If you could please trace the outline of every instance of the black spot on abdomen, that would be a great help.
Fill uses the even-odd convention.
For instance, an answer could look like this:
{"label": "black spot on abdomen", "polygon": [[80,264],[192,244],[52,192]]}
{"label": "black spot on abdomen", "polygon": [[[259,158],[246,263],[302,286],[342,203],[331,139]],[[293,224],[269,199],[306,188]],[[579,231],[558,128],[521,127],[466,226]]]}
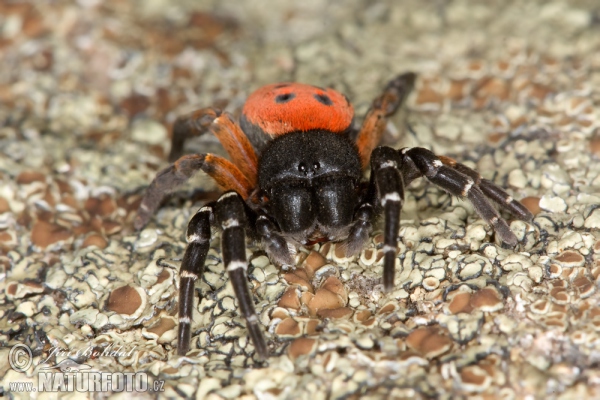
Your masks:
{"label": "black spot on abdomen", "polygon": [[276,96],[275,98],[275,102],[279,104],[287,103],[288,102],[295,98],[296,95],[293,93],[288,93],[286,94],[281,94]]}
{"label": "black spot on abdomen", "polygon": [[330,97],[325,94],[313,94],[314,98],[321,103],[328,106],[331,106],[333,103]]}

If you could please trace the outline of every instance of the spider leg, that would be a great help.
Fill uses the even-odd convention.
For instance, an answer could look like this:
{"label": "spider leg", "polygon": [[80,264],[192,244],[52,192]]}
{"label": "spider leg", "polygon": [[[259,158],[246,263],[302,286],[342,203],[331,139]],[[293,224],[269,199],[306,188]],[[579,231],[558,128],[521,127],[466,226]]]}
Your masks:
{"label": "spider leg", "polygon": [[469,199],[477,212],[486,222],[492,226],[502,240],[511,246],[515,246],[519,242],[505,220],[501,218],[498,212],[491,204],[484,193],[490,193],[489,197],[495,201],[502,200],[506,208],[517,216],[527,218],[531,215],[517,207],[512,207],[512,198],[492,184],[486,184],[482,187],[478,186],[475,178],[472,173],[468,171],[466,166],[457,167],[448,165],[428,149],[416,147],[414,148],[406,148],[399,150],[405,165],[404,173],[410,175],[407,180],[415,176],[417,172],[452,195]]}
{"label": "spider leg", "polygon": [[221,115],[221,111],[215,108],[210,107],[197,110],[191,113],[184,115],[178,117],[173,126],[173,133],[170,153],[168,158],[169,162],[173,162],[180,158],[183,154],[184,141],[190,137],[198,136],[206,132],[214,120]]}
{"label": "spider leg", "polygon": [[194,288],[195,282],[203,273],[206,258],[209,248],[211,233],[211,221],[213,218],[213,204],[209,204],[201,208],[189,222],[186,236],[188,245],[185,252],[180,271],[179,319],[178,338],[177,351],[179,355],[184,355],[189,351],[191,336],[191,323],[194,299]]}
{"label": "spider leg", "polygon": [[159,206],[165,196],[183,184],[195,173],[199,170],[203,171],[213,178],[217,184],[226,190],[234,190],[241,194],[243,198],[248,198],[252,188],[251,184],[235,165],[223,158],[210,154],[195,154],[183,156],[174,163],[162,170],[158,172],[156,176],[146,191],[143,198],[134,221],[134,228],[140,229],[147,224],[149,220]]}
{"label": "spider leg", "polygon": [[446,165],[473,179],[475,185],[479,187],[486,197],[494,202],[517,218],[527,221],[531,220],[533,216],[530,211],[501,188],[496,185],[491,181],[483,178],[478,172],[466,166],[447,156],[438,156],[444,165]]}
{"label": "spider leg", "polygon": [[223,230],[222,237],[222,247],[223,261],[226,268],[236,296],[241,312],[245,319],[249,335],[260,359],[267,359],[268,353],[266,342],[262,332],[258,317],[255,311],[253,302],[248,285],[246,272],[248,267],[246,256],[245,235],[245,228],[247,224],[246,212],[243,200],[239,194],[230,191],[223,194],[218,200],[215,207],[215,214],[217,222]]}
{"label": "spider leg", "polygon": [[253,147],[249,140],[242,130],[229,113],[225,112],[220,117],[216,118],[210,128],[213,133],[219,140],[229,155],[232,161],[247,178],[253,187],[257,185],[257,171],[258,159]]}
{"label": "spider leg", "polygon": [[347,258],[353,256],[359,253],[367,241],[372,228],[371,220],[375,213],[374,208],[371,202],[364,202],[354,214],[353,224],[349,232],[346,249]]}
{"label": "spider leg", "polygon": [[280,234],[274,223],[265,215],[260,215],[256,221],[256,230],[262,241],[263,247],[274,263],[275,263],[281,266],[290,266],[295,264],[293,257],[294,251],[288,245],[288,243]]}
{"label": "spider leg", "polygon": [[368,166],[372,151],[379,143],[386,126],[387,118],[395,113],[404,102],[406,98],[414,86],[416,75],[410,72],[398,76],[393,80],[389,82],[380,96],[375,99],[366,115],[362,126],[356,140],[359,151],[363,169]]}
{"label": "spider leg", "polygon": [[404,199],[404,185],[401,173],[401,166],[402,160],[398,155],[397,151],[389,147],[378,147],[373,152],[371,159],[371,181],[376,189],[377,196],[383,209],[384,221],[384,261],[383,284],[385,292],[390,292],[394,286],[395,264],[397,249],[398,234],[400,219],[400,214]]}
{"label": "spider leg", "polygon": [[209,130],[217,137],[231,158],[233,163],[248,179],[252,186],[256,186],[257,169],[258,161],[257,156],[250,142],[240,127],[234,121],[231,114],[212,108],[204,108],[178,118],[174,124],[172,144],[169,160],[172,162],[182,155],[185,139],[192,136],[197,136]]}

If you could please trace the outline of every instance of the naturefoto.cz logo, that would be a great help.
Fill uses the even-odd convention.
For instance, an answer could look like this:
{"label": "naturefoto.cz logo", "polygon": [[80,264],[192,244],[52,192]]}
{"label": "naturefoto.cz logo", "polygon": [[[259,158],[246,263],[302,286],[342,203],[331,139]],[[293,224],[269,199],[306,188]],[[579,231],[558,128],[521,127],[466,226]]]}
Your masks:
{"label": "naturefoto.cz logo", "polygon": [[[15,381],[9,383],[9,392],[128,392],[162,391],[164,381],[152,381],[146,372],[106,372],[94,371],[92,367],[86,364],[78,362],[71,358],[65,358],[61,361],[52,365],[48,361],[53,356],[80,356],[86,351],[92,351],[88,349],[74,352],[57,349],[51,349],[50,356],[37,365],[33,372],[33,376],[37,377],[37,381]],[[26,373],[32,367],[33,361],[31,349],[25,345],[19,344],[12,347],[9,352],[9,362],[12,369],[18,372]],[[120,349],[112,349],[104,352],[95,351],[99,354],[92,354],[94,358],[105,356],[131,355],[134,349],[127,353],[120,352]]]}

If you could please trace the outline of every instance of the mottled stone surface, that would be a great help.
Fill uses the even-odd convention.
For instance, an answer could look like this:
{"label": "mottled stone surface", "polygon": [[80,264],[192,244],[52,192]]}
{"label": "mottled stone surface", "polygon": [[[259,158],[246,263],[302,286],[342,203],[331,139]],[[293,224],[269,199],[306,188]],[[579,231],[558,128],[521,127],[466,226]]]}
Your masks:
{"label": "mottled stone surface", "polygon": [[[600,398],[600,208],[600,10],[594,0],[507,2],[385,0],[372,2],[165,0],[0,2],[0,343],[2,360],[14,344],[27,344],[35,359],[24,373],[0,365],[0,382],[9,398],[30,398],[30,393],[8,392],[8,382],[36,382],[41,361],[54,365],[66,358],[51,351],[122,348],[124,353],[80,357],[75,360],[102,372],[147,372],[152,379],[164,381],[163,397],[208,399],[443,398]],[[382,225],[378,222],[367,246],[356,258],[346,258],[341,245],[323,244],[299,250],[296,269],[282,271],[248,241],[249,282],[272,357],[258,363],[221,260],[220,233],[215,232],[194,305],[192,349],[185,358],[176,355],[178,269],[184,252],[187,220],[203,203],[219,196],[216,185],[200,173],[168,200],[141,232],[131,225],[143,191],[158,170],[166,166],[172,121],[180,114],[212,104],[238,115],[248,93],[266,83],[294,80],[339,89],[355,104],[357,124],[387,80],[408,69],[420,74],[406,109],[390,120],[384,140],[392,146],[422,146],[465,163],[504,188],[536,215],[532,222],[508,220],[520,243],[515,249],[503,248],[469,203],[453,198],[421,179],[408,187],[400,227],[394,292],[382,293]],[[206,135],[189,142],[188,151],[224,153],[215,138]]]}

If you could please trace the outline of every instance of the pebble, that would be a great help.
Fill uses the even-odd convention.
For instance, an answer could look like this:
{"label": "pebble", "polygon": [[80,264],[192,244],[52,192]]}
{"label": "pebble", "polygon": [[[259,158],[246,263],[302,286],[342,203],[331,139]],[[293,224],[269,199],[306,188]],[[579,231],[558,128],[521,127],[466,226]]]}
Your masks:
{"label": "pebble", "polygon": [[140,316],[147,302],[145,291],[141,288],[128,285],[112,290],[108,299],[106,306],[107,310],[113,311],[128,319],[134,319]]}
{"label": "pebble", "polygon": [[541,197],[539,202],[539,206],[542,210],[550,212],[558,213],[566,211],[567,205],[565,201],[561,197],[549,195],[545,195]]}
{"label": "pebble", "polygon": [[598,208],[593,211],[585,220],[584,227],[588,229],[600,229],[600,208]]}
{"label": "pebble", "polygon": [[155,244],[158,240],[158,234],[156,229],[147,228],[141,231],[139,235],[139,238],[136,243],[136,248],[139,249],[147,248]]}
{"label": "pebble", "polygon": [[131,132],[131,136],[133,140],[150,144],[158,145],[166,143],[168,134],[166,129],[163,124],[147,119],[136,119],[132,125]]}
{"label": "pebble", "polygon": [[518,189],[522,189],[526,187],[527,185],[527,178],[524,172],[520,169],[516,169],[512,171],[511,171],[508,176],[508,184],[513,187]]}

